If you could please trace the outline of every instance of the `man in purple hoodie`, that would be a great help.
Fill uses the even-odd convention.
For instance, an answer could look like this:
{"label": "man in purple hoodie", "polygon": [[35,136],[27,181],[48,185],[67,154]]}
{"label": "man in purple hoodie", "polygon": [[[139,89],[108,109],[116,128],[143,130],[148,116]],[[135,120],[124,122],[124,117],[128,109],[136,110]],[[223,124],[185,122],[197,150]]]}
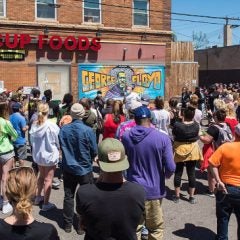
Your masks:
{"label": "man in purple hoodie", "polygon": [[[151,112],[148,108],[141,106],[134,110],[135,120],[137,125],[123,135],[122,142],[126,150],[126,153],[128,157],[130,166],[127,172],[127,180],[133,182],[138,183],[144,187],[146,194],[145,209],[144,218],[142,224],[143,224],[145,220],[145,224],[149,232],[149,239],[156,240],[163,240],[163,225],[162,202],[162,198],[164,198],[166,193],[165,188],[165,178],[170,178],[175,170],[175,164],[173,156],[172,145],[169,136],[156,130],[156,129],[150,127]],[[141,231],[142,225],[140,225],[137,231],[138,239],[141,239]]]}

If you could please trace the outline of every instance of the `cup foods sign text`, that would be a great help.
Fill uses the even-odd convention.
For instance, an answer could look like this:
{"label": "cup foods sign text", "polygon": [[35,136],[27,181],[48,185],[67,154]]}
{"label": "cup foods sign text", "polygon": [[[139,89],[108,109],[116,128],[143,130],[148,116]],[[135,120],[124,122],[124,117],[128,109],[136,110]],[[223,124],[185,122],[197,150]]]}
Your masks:
{"label": "cup foods sign text", "polygon": [[91,39],[85,36],[81,36],[77,37],[73,36],[68,36],[64,38],[61,37],[57,35],[49,36],[44,35],[40,35],[36,37],[31,36],[28,34],[11,34],[8,33],[4,34],[0,34],[0,47],[6,47],[10,49],[23,49],[34,40],[37,39],[37,44],[39,49],[43,49],[44,46],[48,46],[53,50],[59,50],[63,48],[63,47],[71,51],[77,50],[84,51],[91,49],[91,50],[96,51],[100,50],[101,46],[100,41],[100,39],[96,37]]}

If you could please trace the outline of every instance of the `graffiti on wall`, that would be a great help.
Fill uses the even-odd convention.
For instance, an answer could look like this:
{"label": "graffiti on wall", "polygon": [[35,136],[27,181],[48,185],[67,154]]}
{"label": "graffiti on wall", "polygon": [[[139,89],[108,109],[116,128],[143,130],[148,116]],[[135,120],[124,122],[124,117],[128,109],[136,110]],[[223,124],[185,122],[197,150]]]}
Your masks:
{"label": "graffiti on wall", "polygon": [[164,96],[165,72],[164,66],[156,65],[135,65],[131,66],[127,65],[117,65],[117,66],[94,64],[90,64],[86,65],[79,65],[78,70],[79,96],[79,98],[95,98],[97,91],[101,90],[103,95],[106,99],[109,98],[113,98],[120,99],[124,97],[125,93],[126,87],[130,85],[133,87],[133,91],[138,93],[139,95],[148,94],[152,99],[158,96]]}

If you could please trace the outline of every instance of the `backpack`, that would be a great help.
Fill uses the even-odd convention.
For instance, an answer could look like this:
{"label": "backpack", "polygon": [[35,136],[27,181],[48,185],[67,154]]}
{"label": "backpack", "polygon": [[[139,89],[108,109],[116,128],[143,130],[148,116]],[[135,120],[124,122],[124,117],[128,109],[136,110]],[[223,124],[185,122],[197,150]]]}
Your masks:
{"label": "backpack", "polygon": [[176,122],[181,122],[181,120],[179,116],[179,114],[180,114],[178,110],[171,109],[169,112],[170,112],[170,126],[173,127]]}
{"label": "backpack", "polygon": [[[215,150],[220,146],[225,143],[228,142],[232,142],[234,139],[230,128],[228,124],[224,123],[223,123],[220,125],[215,124],[214,126],[216,126],[219,130],[218,138],[217,141],[214,141],[213,144]],[[222,125],[224,126],[221,126]]]}

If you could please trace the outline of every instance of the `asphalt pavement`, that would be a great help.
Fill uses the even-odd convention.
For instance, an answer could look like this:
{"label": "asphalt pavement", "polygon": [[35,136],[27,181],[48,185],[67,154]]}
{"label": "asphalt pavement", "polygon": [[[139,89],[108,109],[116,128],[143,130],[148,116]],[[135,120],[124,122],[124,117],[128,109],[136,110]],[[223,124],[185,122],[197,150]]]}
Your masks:
{"label": "asphalt pavement", "polygon": [[[206,172],[202,173],[196,169],[197,177],[196,197],[197,203],[193,204],[188,203],[187,186],[187,179],[185,171],[182,180],[181,200],[178,204],[174,203],[171,199],[173,192],[173,177],[166,182],[167,190],[167,195],[163,202],[163,206],[165,226],[164,240],[171,240],[188,239],[193,240],[210,240],[215,238],[216,227],[215,206],[215,199],[205,195],[206,187],[207,189]],[[84,239],[84,236],[77,235],[75,228],[71,233],[65,233],[62,227],[63,219],[62,215],[63,201],[63,184],[62,182],[59,190],[52,190],[50,201],[56,204],[57,208],[48,212],[42,212],[38,206],[34,206],[34,215],[37,220],[44,222],[52,223],[57,229],[61,240],[80,240]],[[237,240],[237,225],[235,216],[232,214],[229,225],[229,240]],[[0,218],[6,217],[0,212]]]}

